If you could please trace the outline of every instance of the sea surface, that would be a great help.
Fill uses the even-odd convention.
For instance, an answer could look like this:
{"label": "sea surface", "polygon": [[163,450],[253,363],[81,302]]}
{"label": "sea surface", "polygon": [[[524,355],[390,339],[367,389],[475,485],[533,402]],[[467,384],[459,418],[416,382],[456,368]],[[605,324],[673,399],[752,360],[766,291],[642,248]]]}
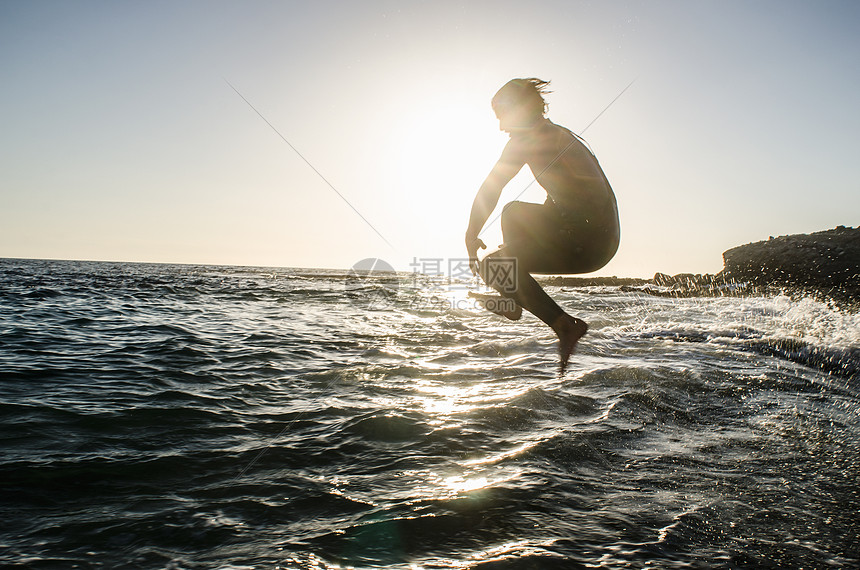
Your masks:
{"label": "sea surface", "polygon": [[591,324],[563,378],[558,375],[554,334],[530,314],[515,323],[480,310],[465,296],[469,284],[424,276],[313,270],[21,260],[0,260],[0,567],[32,569],[103,568],[175,569],[364,568],[442,569],[559,568],[845,568],[860,566],[860,320],[858,311],[814,299],[780,296],[670,299],[615,287],[547,288],[566,309]]}

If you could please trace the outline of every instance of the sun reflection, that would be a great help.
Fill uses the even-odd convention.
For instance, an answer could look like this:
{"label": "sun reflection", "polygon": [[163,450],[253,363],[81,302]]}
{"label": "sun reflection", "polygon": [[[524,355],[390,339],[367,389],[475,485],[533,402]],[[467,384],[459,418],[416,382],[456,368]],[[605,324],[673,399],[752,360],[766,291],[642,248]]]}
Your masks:
{"label": "sun reflection", "polygon": [[[522,558],[535,555],[552,554],[547,550],[556,543],[556,539],[537,541],[523,539],[519,540],[513,540],[467,554],[465,559],[435,559],[432,568],[443,568],[463,570],[474,567],[476,563],[497,562]],[[414,563],[410,565],[410,570],[424,570],[426,567]]]}
{"label": "sun reflection", "polygon": [[419,380],[415,388],[417,395],[416,402],[425,413],[429,414],[428,423],[435,426],[443,423],[453,415],[468,413],[478,409],[493,405],[497,402],[508,401],[520,395],[527,390],[520,387],[502,389],[497,386],[488,388],[486,384],[478,383],[473,385],[461,386],[441,383],[428,380]]}
{"label": "sun reflection", "polygon": [[543,440],[539,440],[537,441],[529,441],[524,443],[509,450],[494,454],[485,457],[473,459],[465,462],[464,465],[470,466],[479,465],[486,465],[496,463],[516,456],[534,447]]}
{"label": "sun reflection", "polygon": [[[402,472],[410,500],[466,498],[479,502],[491,488],[507,485],[522,475],[522,467],[515,461],[510,461],[540,443],[539,435],[533,434],[507,443],[502,448],[488,454],[486,449],[480,446],[459,461],[459,468]],[[436,429],[459,428],[471,412],[492,410],[497,406],[515,399],[528,390],[528,386],[518,385],[505,382],[441,382],[432,374],[415,380],[411,404],[425,415],[424,421]],[[443,440],[448,436],[441,434]]]}
{"label": "sun reflection", "polygon": [[464,493],[487,487],[491,484],[486,477],[465,478],[462,476],[452,476],[444,479],[441,483],[456,493]]}
{"label": "sun reflection", "polygon": [[522,470],[515,466],[509,466],[505,468],[479,469],[472,468],[463,470],[459,473],[440,473],[430,472],[426,473],[424,492],[432,498],[444,500],[460,497],[466,497],[476,500],[481,500],[482,492],[511,482],[520,477]]}
{"label": "sun reflection", "polygon": [[[500,561],[508,559],[521,558],[531,555],[546,553],[546,549],[550,547],[555,543],[554,539],[537,542],[533,542],[526,540],[515,540],[471,554],[469,557],[472,561]],[[464,561],[459,567],[464,568],[472,566],[471,561]]]}
{"label": "sun reflection", "polygon": [[419,396],[418,401],[422,408],[428,415],[432,416],[429,423],[437,425],[444,422],[444,418],[454,414],[467,412],[475,408],[474,396],[480,391],[480,387],[462,387],[440,384],[428,381],[419,381],[416,391],[427,396]]}

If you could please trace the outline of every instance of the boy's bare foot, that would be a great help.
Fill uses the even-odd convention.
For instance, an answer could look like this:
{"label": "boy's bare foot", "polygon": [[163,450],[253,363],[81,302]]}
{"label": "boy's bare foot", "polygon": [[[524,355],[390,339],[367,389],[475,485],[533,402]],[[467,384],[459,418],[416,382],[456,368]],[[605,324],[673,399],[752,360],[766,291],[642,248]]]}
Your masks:
{"label": "boy's bare foot", "polygon": [[507,318],[514,321],[519,320],[522,315],[522,308],[512,299],[498,295],[492,295],[475,293],[470,291],[468,296],[477,300],[478,304],[485,309],[496,314]]}
{"label": "boy's bare foot", "polygon": [[558,336],[559,340],[560,374],[564,374],[569,359],[581,337],[587,333],[588,326],[585,322],[569,315],[565,313],[560,316],[555,322],[552,327]]}

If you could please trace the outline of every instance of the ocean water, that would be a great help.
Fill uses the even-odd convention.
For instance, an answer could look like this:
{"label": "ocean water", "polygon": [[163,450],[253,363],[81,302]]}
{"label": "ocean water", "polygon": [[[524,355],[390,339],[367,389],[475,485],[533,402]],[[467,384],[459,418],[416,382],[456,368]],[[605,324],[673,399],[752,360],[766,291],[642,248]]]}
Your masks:
{"label": "ocean water", "polygon": [[666,299],[611,287],[549,288],[551,295],[591,325],[563,378],[558,377],[553,333],[529,314],[516,324],[481,311],[465,297],[466,285],[422,276],[353,275],[336,271],[18,260],[0,260],[0,566],[14,568],[412,568],[843,568],[860,566],[860,314],[810,298],[772,297]]}

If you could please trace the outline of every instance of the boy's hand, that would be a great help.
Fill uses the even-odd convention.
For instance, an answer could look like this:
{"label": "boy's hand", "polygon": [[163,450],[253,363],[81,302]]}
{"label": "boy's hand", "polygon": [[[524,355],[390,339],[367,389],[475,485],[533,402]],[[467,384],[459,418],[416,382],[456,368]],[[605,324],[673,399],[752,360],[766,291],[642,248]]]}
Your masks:
{"label": "boy's hand", "polygon": [[472,238],[467,236],[465,244],[469,257],[469,264],[473,275],[478,275],[479,263],[477,256],[478,249],[486,249],[486,246],[482,240],[476,237]]}

